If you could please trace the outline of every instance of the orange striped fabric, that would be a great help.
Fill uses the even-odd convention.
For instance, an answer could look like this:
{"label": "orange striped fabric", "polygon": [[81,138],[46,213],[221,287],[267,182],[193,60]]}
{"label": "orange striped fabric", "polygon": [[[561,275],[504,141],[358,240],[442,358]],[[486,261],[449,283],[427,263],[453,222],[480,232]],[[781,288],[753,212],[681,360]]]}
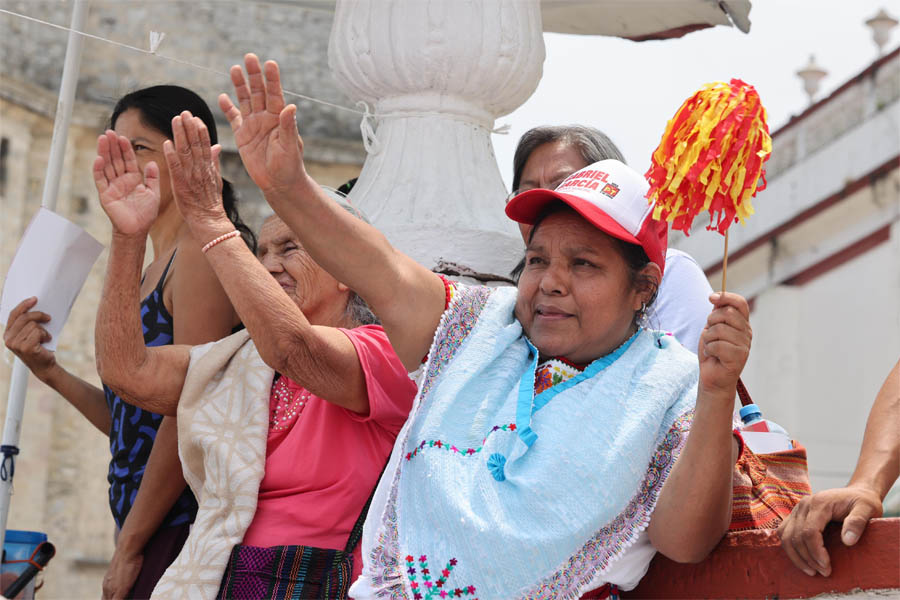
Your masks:
{"label": "orange striped fabric", "polygon": [[745,445],[733,471],[733,509],[729,531],[777,528],[801,499],[811,493],[808,474],[806,449],[794,440],[794,449],[771,454],[755,454]]}

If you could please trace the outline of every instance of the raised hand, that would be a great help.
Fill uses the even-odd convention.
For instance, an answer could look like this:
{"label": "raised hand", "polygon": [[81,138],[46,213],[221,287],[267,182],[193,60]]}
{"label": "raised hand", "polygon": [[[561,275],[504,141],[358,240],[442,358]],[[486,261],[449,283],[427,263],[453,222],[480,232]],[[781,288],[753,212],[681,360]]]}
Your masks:
{"label": "raised hand", "polygon": [[285,190],[306,177],[303,161],[302,141],[297,132],[295,104],[285,105],[277,63],[273,61],[266,61],[262,72],[259,60],[254,54],[246,54],[245,59],[247,80],[240,66],[234,65],[230,71],[239,107],[235,106],[226,94],[219,95],[219,105],[231,125],[239,152],[244,165],[251,177],[264,194]]}
{"label": "raised hand", "polygon": [[93,167],[93,176],[102,207],[109,218],[116,232],[127,235],[146,235],[158,215],[160,199],[159,192],[159,169],[155,162],[149,162],[141,174],[136,157],[128,139],[109,130],[104,134],[98,137],[97,154]]}
{"label": "raised hand", "polygon": [[736,384],[748,357],[752,338],[752,332],[749,321],[749,306],[744,298],[734,293],[723,292],[711,294],[710,300],[715,306],[701,335],[698,350],[700,366],[700,390],[721,394],[733,401]]}
{"label": "raised hand", "polygon": [[163,149],[171,180],[173,194],[179,210],[187,223],[192,227],[225,223],[233,230],[223,206],[221,194],[222,182],[218,166],[219,146],[211,147],[208,129],[200,118],[192,116],[190,112],[186,111],[172,119],[173,141],[164,141]]}
{"label": "raised hand", "polygon": [[41,380],[45,380],[47,375],[56,365],[54,353],[41,345],[51,340],[51,334],[41,325],[50,321],[50,315],[39,311],[31,311],[37,302],[37,298],[32,297],[23,301],[10,311],[3,337],[5,345]]}

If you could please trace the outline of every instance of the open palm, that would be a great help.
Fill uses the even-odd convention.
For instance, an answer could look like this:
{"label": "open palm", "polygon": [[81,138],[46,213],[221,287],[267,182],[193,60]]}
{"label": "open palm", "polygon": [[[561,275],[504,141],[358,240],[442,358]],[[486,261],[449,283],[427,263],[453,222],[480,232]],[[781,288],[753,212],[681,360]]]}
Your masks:
{"label": "open palm", "polygon": [[223,94],[219,97],[219,105],[231,125],[242,162],[253,180],[263,192],[286,188],[298,181],[304,174],[302,158],[302,141],[297,133],[295,117],[296,109],[294,105],[285,105],[277,64],[273,61],[267,61],[264,75],[258,59],[254,54],[248,54],[245,58],[247,80],[240,66],[231,67],[231,75],[239,106],[235,106],[227,95]]}
{"label": "open palm", "polygon": [[129,140],[110,131],[98,137],[98,155],[94,162],[93,173],[101,204],[116,231],[127,235],[146,234],[155,220],[159,210],[159,170],[156,164],[152,162],[147,164],[143,174],[140,170]]}

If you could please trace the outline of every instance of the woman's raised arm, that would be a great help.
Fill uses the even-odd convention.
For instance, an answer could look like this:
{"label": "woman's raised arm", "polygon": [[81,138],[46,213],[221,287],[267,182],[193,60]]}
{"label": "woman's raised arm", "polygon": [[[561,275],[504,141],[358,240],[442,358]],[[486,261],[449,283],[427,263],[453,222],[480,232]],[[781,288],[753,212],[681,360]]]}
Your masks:
{"label": "woman's raised arm", "polygon": [[236,107],[224,93],[219,99],[220,106],[231,124],[242,160],[248,172],[276,213],[301,240],[304,247],[318,264],[365,299],[380,319],[397,354],[408,369],[414,370],[427,352],[445,305],[445,291],[440,278],[394,248],[378,230],[349,214],[330,199],[305,171],[303,160],[303,143],[297,132],[295,105],[285,105],[277,63],[266,61],[264,74],[256,55],[248,54],[245,58],[248,79],[238,65],[231,68],[231,75],[238,102]]}
{"label": "woman's raised arm", "polygon": [[714,308],[701,335],[698,353],[700,376],[696,406],[690,433],[683,449],[662,489],[648,529],[651,542],[661,553],[678,562],[698,562],[704,559],[727,531],[732,511],[732,473],[738,449],[732,435],[731,422],[737,381],[749,355],[752,333],[749,322],[749,307],[745,299],[734,293],[715,293],[709,296]]}
{"label": "woman's raised arm", "polygon": [[190,358],[190,347],[185,345],[148,348],[144,345],[140,316],[140,293],[139,286],[148,230],[156,218],[159,207],[159,169],[154,162],[149,163],[141,174],[129,140],[109,131],[98,139],[98,155],[94,165],[94,176],[101,203],[113,226],[106,276],[95,328],[96,361],[100,377],[114,391],[133,404],[159,414],[176,415],[177,406]]}
{"label": "woman's raised arm", "polygon": [[[335,327],[316,326],[311,324],[300,308],[240,239],[221,238],[225,241],[209,247],[205,257],[247,328],[261,357],[271,367],[327,401],[364,415],[370,411],[364,376],[356,351],[350,339]],[[233,234],[234,228],[223,207],[217,169],[218,148],[211,148],[208,131],[202,120],[185,112],[173,119],[173,139],[163,145],[178,208],[194,235],[201,240],[213,240]],[[316,291],[307,289],[306,294],[315,295]]]}

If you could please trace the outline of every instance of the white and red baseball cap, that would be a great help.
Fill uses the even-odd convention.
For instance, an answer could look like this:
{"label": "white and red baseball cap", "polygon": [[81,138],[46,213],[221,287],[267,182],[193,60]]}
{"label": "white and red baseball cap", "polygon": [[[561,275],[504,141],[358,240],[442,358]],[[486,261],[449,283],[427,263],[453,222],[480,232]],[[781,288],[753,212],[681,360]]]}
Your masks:
{"label": "white and red baseball cap", "polygon": [[506,206],[506,214],[515,221],[527,224],[533,224],[546,206],[555,201],[560,201],[568,205],[601,231],[621,240],[641,246],[650,260],[664,270],[667,245],[667,222],[652,219],[654,205],[648,202],[646,195],[650,186],[641,175],[620,161],[610,159],[597,162],[578,171],[566,178],[555,190],[539,189],[528,190],[514,197]]}

